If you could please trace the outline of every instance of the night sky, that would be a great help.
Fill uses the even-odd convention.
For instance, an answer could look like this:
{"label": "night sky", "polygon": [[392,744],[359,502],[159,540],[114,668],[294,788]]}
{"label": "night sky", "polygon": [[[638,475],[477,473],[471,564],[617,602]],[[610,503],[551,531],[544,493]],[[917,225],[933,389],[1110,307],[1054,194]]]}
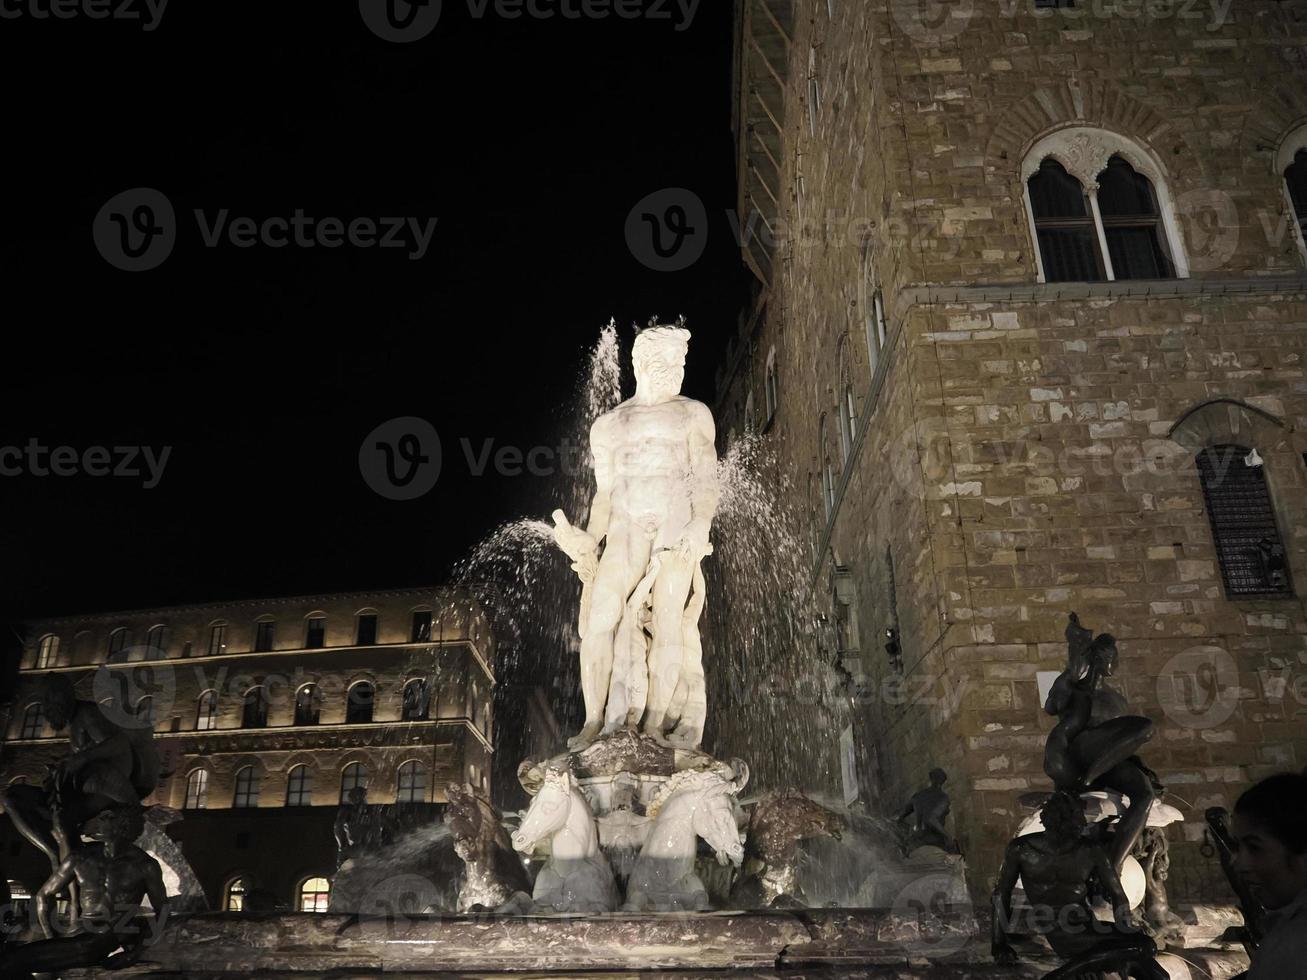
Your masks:
{"label": "night sky", "polygon": [[[23,474],[0,476],[1,618],[14,623],[30,617],[225,599],[439,583],[474,541],[503,519],[540,510],[529,477],[471,476],[458,440],[523,447],[554,443],[588,349],[611,315],[629,345],[631,321],[685,314],[694,333],[686,393],[710,402],[713,370],[749,288],[726,215],[735,205],[731,111],[731,8],[727,0],[704,0],[688,24],[676,0],[621,5],[653,16],[587,18],[580,0],[537,0],[554,17],[504,17],[518,5],[445,0],[435,27],[418,41],[391,43],[369,29],[357,2],[172,3],[149,31],[140,20],[38,17],[50,0],[25,0],[0,24],[7,186],[3,220],[4,378],[0,446],[23,449],[0,460]],[[360,473],[359,446],[374,428],[400,415],[428,419],[445,449],[439,481],[421,498],[399,502],[372,491]],[[685,221],[708,239],[702,257],[679,272],[651,268],[637,259],[624,229],[637,200],[676,186],[694,191],[707,209],[707,232],[692,212]],[[237,247],[225,233],[237,219],[293,218],[297,208],[330,238],[329,219],[404,217],[403,246]],[[33,475],[26,447],[33,438],[42,447],[72,446],[82,470],[88,449],[139,446],[172,450],[154,488],[139,455],[140,476]],[[92,236],[101,209],[101,225],[146,251],[147,271],[115,269]],[[174,210],[172,251],[158,262],[157,211],[137,212],[133,188],[157,189]],[[437,223],[420,259],[411,227]],[[228,224],[213,247],[203,237],[225,208]],[[122,8],[151,19],[144,2]]]}

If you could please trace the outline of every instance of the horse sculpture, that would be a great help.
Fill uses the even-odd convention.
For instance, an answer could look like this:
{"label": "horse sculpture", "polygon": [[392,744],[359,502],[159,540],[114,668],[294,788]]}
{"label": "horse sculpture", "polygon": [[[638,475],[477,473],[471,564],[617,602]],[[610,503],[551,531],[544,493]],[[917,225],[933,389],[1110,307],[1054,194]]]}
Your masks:
{"label": "horse sculpture", "polygon": [[743,872],[731,892],[732,907],[747,909],[770,907],[807,907],[807,900],[798,881],[801,840],[816,837],[830,837],[838,840],[845,826],[843,818],[794,790],[766,794],[755,806],[749,823]]}
{"label": "horse sculpture", "polygon": [[574,776],[569,770],[551,767],[545,770],[543,783],[511,841],[515,850],[528,853],[544,838],[549,837],[550,858],[537,876],[533,893],[533,910],[544,912],[612,912],[618,905],[619,898],[610,867],[600,848],[596,824],[591,809]]}
{"label": "horse sculpture", "polygon": [[718,863],[739,865],[744,857],[732,799],[746,784],[749,770],[737,759],[732,765],[740,775],[733,779],[719,769],[687,770],[675,773],[652,799],[646,811],[654,822],[627,884],[627,898],[622,911],[701,911],[711,908],[705,884],[694,871],[697,838],[702,837],[715,851]]}
{"label": "horse sculpture", "polygon": [[461,913],[498,908],[519,895],[529,894],[531,885],[525,869],[501,823],[500,813],[470,785],[451,784],[446,791],[449,806],[444,818],[453,838],[455,852],[466,865],[466,876],[457,897],[457,911]]}

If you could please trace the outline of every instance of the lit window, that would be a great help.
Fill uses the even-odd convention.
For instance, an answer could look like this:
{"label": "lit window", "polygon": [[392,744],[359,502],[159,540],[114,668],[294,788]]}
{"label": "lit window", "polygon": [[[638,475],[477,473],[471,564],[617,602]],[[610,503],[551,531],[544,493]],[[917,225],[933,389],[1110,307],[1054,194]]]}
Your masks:
{"label": "lit window", "polygon": [[346,716],[345,723],[360,724],[370,723],[373,718],[374,688],[371,683],[364,681],[352,685],[347,694]]}
{"label": "lit window", "polygon": [[238,808],[257,807],[260,790],[260,780],[258,774],[253,766],[246,766],[239,770],[236,777],[233,807]]}
{"label": "lit window", "polygon": [[245,878],[237,878],[230,883],[226,890],[225,901],[226,911],[242,911],[246,894],[249,889]]}
{"label": "lit window", "polygon": [[38,651],[38,656],[36,665],[37,669],[45,669],[56,665],[59,643],[59,638],[54,635],[47,635],[41,639]]}
{"label": "lit window", "polygon": [[350,794],[353,789],[360,788],[366,792],[368,784],[368,772],[366,766],[357,762],[346,765],[342,772],[340,799],[342,803],[350,802]]}
{"label": "lit window", "polygon": [[307,806],[312,804],[312,774],[306,765],[297,765],[290,772],[288,777],[286,802],[286,806]]}
{"label": "lit window", "polygon": [[197,702],[196,731],[202,731],[213,730],[216,726],[217,690],[207,690],[200,695]]}
{"label": "lit window", "polygon": [[202,809],[207,807],[208,771],[203,769],[197,769],[190,773],[187,779],[187,788],[184,809]]}
{"label": "lit window", "polygon": [[1247,596],[1293,596],[1286,555],[1260,459],[1252,450],[1242,446],[1222,445],[1202,450],[1196,460],[1210,524],[1227,595],[1232,598]]}
{"label": "lit window", "polygon": [[315,725],[319,723],[320,707],[320,700],[316,685],[310,684],[302,686],[297,693],[296,698],[294,721],[294,725]]}
{"label": "lit window", "polygon": [[225,641],[227,628],[226,624],[211,625],[210,632],[210,638],[208,650],[209,655],[219,655],[226,652],[226,643]]}
{"label": "lit window", "polygon": [[308,620],[307,624],[305,649],[321,649],[325,644],[326,617],[313,617]]}
{"label": "lit window", "polygon": [[427,774],[425,769],[418,761],[408,761],[401,765],[398,771],[397,794],[397,802],[423,802],[426,798],[426,786]]}
{"label": "lit window", "polygon": [[306,880],[301,886],[299,891],[298,910],[304,912],[328,912],[330,885],[328,879],[324,877],[314,877]]}
{"label": "lit window", "polygon": [[21,728],[20,737],[24,739],[36,739],[42,736],[44,728],[44,719],[42,706],[38,703],[28,706],[24,714]]}

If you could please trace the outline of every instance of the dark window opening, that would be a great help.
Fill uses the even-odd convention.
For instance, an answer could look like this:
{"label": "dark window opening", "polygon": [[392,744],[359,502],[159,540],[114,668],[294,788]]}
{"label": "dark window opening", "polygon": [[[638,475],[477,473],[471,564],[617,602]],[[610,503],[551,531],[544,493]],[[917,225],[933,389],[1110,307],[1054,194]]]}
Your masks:
{"label": "dark window opening", "polygon": [[1204,450],[1197,456],[1197,465],[1218,559],[1228,597],[1287,597],[1293,594],[1286,554],[1272,505],[1262,464],[1250,465],[1251,451],[1242,446],[1223,445]]}
{"label": "dark window opening", "polygon": [[1068,173],[1062,165],[1050,157],[1042,162],[1038,171],[1029,178],[1028,187],[1038,244],[1046,281],[1101,281],[1106,279],[1105,267],[1100,256],[1094,220],[1088,199],[1079,181]]}
{"label": "dark window opening", "polygon": [[242,722],[242,728],[262,728],[267,726],[267,704],[262,687],[255,687],[245,694],[243,705]]}
{"label": "dark window opening", "polygon": [[1292,162],[1284,174],[1295,213],[1303,239],[1307,242],[1307,149],[1300,149],[1296,153]]}
{"label": "dark window opening", "polygon": [[426,682],[422,680],[412,680],[404,686],[403,698],[402,720],[408,721],[419,720],[426,720],[428,716],[429,697]]}
{"label": "dark window opening", "polygon": [[357,646],[375,645],[377,634],[377,616],[372,614],[358,616]]}
{"label": "dark window opening", "polygon": [[317,688],[312,685],[306,685],[297,692],[294,719],[294,725],[315,725],[319,723],[319,699]]}
{"label": "dark window opening", "polygon": [[1161,217],[1154,192],[1150,181],[1119,156],[1113,156],[1098,177],[1099,187],[1097,198],[1115,279],[1172,278],[1176,274],[1162,244]]}
{"label": "dark window opening", "polygon": [[371,723],[373,716],[374,690],[372,683],[361,682],[350,687],[347,697],[346,716],[345,723]]}
{"label": "dark window opening", "polygon": [[322,617],[315,617],[308,620],[305,645],[307,649],[315,649],[322,648],[325,644],[326,619]]}
{"label": "dark window opening", "polygon": [[431,611],[413,612],[411,636],[410,642],[428,642],[431,638],[432,616]]}
{"label": "dark window opening", "polygon": [[273,650],[273,638],[274,622],[261,622],[257,624],[256,631],[255,652],[266,652]]}

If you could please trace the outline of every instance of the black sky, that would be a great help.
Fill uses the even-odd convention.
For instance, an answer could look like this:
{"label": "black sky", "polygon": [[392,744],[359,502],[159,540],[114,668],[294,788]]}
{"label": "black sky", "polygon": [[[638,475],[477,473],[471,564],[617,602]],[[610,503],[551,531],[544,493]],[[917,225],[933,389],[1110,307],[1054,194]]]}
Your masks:
{"label": "black sky", "polygon": [[[747,288],[725,212],[735,204],[730,121],[731,3],[704,0],[685,31],[674,3],[646,3],[673,12],[672,20],[499,18],[469,16],[468,0],[445,0],[439,25],[422,41],[388,44],[365,27],[356,2],[170,3],[153,32],[132,21],[20,17],[0,22],[7,184],[2,226],[5,364],[0,446],[172,446],[161,482],[147,491],[136,478],[0,476],[3,618],[437,582],[472,543],[499,521],[535,507],[528,478],[470,477],[456,445],[460,437],[528,447],[553,440],[588,346],[611,314],[622,324],[685,313],[695,334],[686,393],[710,400],[712,369]],[[239,216],[436,217],[429,253],[411,262],[404,249],[204,247],[193,209]],[[359,443],[377,424],[405,414],[429,419],[441,435],[447,460],[434,490],[414,502],[389,501],[370,490],[358,472]],[[176,248],[158,268],[134,274],[114,269],[95,248],[91,223],[110,197],[137,186],[163,191],[179,216]],[[623,230],[635,202],[665,187],[689,187],[711,215],[705,256],[682,272],[655,272],[635,260]]]}

